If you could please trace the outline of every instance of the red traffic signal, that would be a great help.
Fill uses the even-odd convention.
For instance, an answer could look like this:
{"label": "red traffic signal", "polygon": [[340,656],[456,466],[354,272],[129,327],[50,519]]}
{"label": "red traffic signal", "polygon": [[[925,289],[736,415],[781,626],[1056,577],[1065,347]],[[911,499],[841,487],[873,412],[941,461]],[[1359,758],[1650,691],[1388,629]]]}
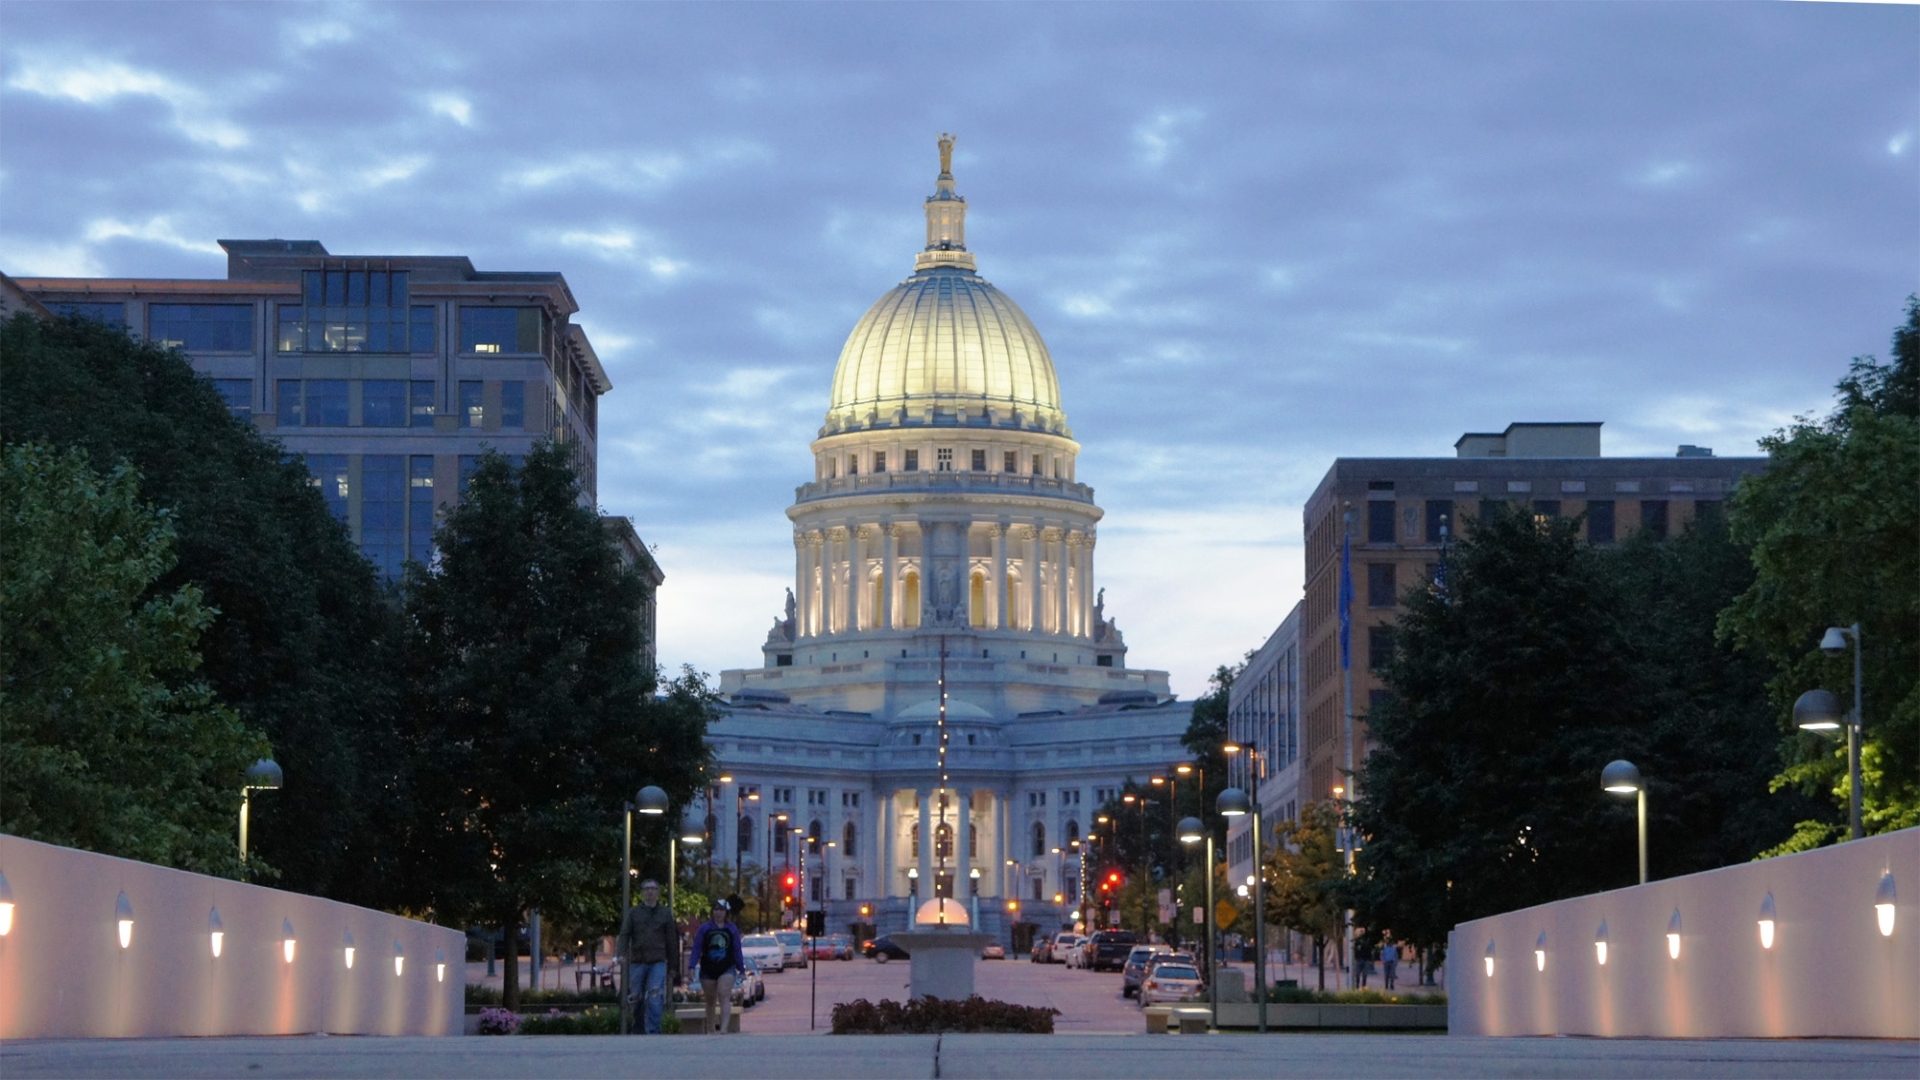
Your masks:
{"label": "red traffic signal", "polygon": [[791,892],[795,889],[797,878],[794,873],[788,872],[784,877],[784,885],[787,891]]}

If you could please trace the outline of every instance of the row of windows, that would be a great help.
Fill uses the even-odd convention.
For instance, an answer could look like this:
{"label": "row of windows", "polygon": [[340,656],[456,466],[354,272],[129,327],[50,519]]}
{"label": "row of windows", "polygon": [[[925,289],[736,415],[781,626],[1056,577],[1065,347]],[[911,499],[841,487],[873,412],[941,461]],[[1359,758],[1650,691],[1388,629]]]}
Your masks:
{"label": "row of windows", "polygon": [[[942,447],[935,450],[934,471],[943,472],[956,471],[955,449]],[[906,449],[901,452],[898,468],[903,472],[918,472],[921,468],[919,449]],[[889,451],[872,451],[868,458],[869,472],[880,475],[889,471]],[[1002,453],[1000,472],[1012,474],[1020,473],[1021,456],[1018,451],[1008,450]],[[968,463],[972,472],[985,472],[989,470],[989,450],[973,449]],[[1034,453],[1031,457],[1031,476],[1047,476],[1048,456]],[[823,458],[823,478],[830,479],[838,476],[842,459],[836,456]],[[856,453],[844,457],[846,475],[857,476],[862,470],[862,456]],[[1060,458],[1052,458],[1052,476],[1057,479],[1062,475],[1062,464]]]}
{"label": "row of windows", "polygon": [[[1616,542],[1616,500],[1589,500],[1584,503],[1588,541],[1592,543],[1605,544]],[[1438,544],[1445,538],[1458,536],[1457,520],[1454,516],[1454,500],[1425,500],[1424,509],[1425,543]],[[1366,541],[1371,544],[1390,544],[1396,541],[1395,515],[1397,503],[1390,501],[1372,501],[1367,504]],[[1656,499],[1639,500],[1641,527],[1663,539],[1669,532],[1669,501]],[[1535,519],[1542,521],[1561,516],[1562,502],[1556,499],[1537,499],[1530,502]],[[1484,518],[1491,515],[1507,501],[1489,498],[1479,500],[1479,515]],[[1702,500],[1695,503],[1699,515],[1710,515],[1718,512],[1719,502]],[[1409,509],[1409,530],[1414,526]]]}
{"label": "row of windows", "polygon": [[[312,353],[357,352],[388,353],[430,352],[436,349],[436,307],[410,304],[406,272],[306,271],[302,304],[276,304],[278,352]],[[254,304],[154,304],[148,307],[148,337],[153,342],[197,352],[251,352],[254,347]],[[460,306],[460,349],[468,354],[542,355],[547,319],[541,307]],[[123,302],[54,301],[46,305],[57,314],[74,315],[117,326],[126,326],[126,308]]]}
{"label": "row of windows", "polygon": [[[341,427],[354,426],[395,428],[432,426],[437,412],[437,384],[430,380],[277,380],[276,415],[280,427]],[[487,427],[486,382],[479,380],[464,380],[457,383],[458,411],[461,428]],[[522,381],[500,382],[499,428],[522,429],[526,427],[526,383]],[[250,400],[250,380],[215,380],[217,387],[227,383],[245,391]],[[235,397],[228,396],[229,405],[238,408]]]}
{"label": "row of windows", "polygon": [[[359,544],[362,553],[388,581],[399,577],[406,560],[431,563],[438,508],[434,486],[434,455],[360,455],[357,477],[349,454],[307,454],[302,457],[331,513],[351,529],[357,484]],[[478,455],[459,455],[457,463],[457,491],[464,495],[469,480],[483,459]],[[508,459],[516,468],[523,458],[511,454]]]}

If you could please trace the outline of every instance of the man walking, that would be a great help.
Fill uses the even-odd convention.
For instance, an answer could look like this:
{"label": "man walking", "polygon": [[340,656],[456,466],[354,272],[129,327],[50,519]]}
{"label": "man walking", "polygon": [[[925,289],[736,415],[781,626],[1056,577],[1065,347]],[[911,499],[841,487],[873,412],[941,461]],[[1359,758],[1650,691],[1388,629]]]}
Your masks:
{"label": "man walking", "polygon": [[676,984],[681,980],[681,952],[678,928],[672,914],[660,900],[660,884],[650,878],[640,884],[641,902],[628,909],[623,918],[616,943],[617,953],[629,963],[628,1004],[641,1004],[642,1031],[647,1034],[659,1034],[669,978]]}
{"label": "man walking", "polygon": [[716,900],[712,906],[710,919],[695,932],[694,945],[705,1008],[705,1031],[711,1034],[729,1033],[732,1016],[731,993],[738,977],[744,973],[744,959],[741,949],[741,937],[731,918],[732,912],[726,900]]}
{"label": "man walking", "polygon": [[1391,938],[1387,938],[1380,951],[1380,958],[1383,971],[1384,990],[1392,991],[1396,985],[1397,966],[1400,956],[1400,951],[1397,945]]}

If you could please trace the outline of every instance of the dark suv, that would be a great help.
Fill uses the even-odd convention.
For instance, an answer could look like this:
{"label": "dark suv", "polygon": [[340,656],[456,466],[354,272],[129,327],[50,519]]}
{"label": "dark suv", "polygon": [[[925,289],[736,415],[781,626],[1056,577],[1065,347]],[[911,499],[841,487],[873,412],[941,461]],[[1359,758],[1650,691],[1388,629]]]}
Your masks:
{"label": "dark suv", "polygon": [[1121,930],[1095,932],[1089,958],[1089,967],[1094,971],[1119,970],[1123,968],[1128,955],[1137,943],[1137,936],[1134,932]]}

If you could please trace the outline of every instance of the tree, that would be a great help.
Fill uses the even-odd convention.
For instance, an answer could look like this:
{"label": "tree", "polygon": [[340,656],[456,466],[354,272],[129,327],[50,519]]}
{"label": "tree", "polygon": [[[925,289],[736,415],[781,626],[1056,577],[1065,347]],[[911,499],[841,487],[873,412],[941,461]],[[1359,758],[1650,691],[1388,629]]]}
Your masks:
{"label": "tree", "polygon": [[[645,583],[611,545],[596,513],[584,503],[578,472],[568,447],[547,441],[516,468],[498,454],[486,455],[437,535],[438,565],[410,567],[407,584],[410,671],[418,692],[412,741],[415,791],[426,809],[416,839],[434,907],[500,923],[507,941],[516,940],[524,911],[537,906],[563,924],[577,924],[619,894],[622,806],[642,784],[659,784],[683,808],[704,784],[705,728],[715,709],[712,695],[691,671],[661,688],[643,662],[638,616]],[[639,865],[666,869],[665,837],[641,828]],[[507,965],[503,990],[507,1008],[519,1001],[517,965]]]}
{"label": "tree", "polygon": [[286,777],[286,787],[253,804],[255,864],[275,867],[281,887],[379,907],[393,907],[411,874],[388,842],[411,812],[394,729],[400,699],[397,610],[322,499],[304,465],[231,411],[217,392],[180,352],[131,338],[123,330],[76,318],[45,322],[21,313],[0,326],[0,439],[81,449],[101,474],[131,464],[143,500],[167,512],[177,558],[149,587],[149,596],[169,595],[191,585],[216,615],[200,636],[201,676],[217,698],[270,740]]}
{"label": "tree", "polygon": [[1183,794],[1180,798],[1182,815],[1189,810],[1214,831],[1216,846],[1225,847],[1226,821],[1213,811],[1217,797],[1226,786],[1227,760],[1223,748],[1228,736],[1228,720],[1231,689],[1235,679],[1245,667],[1244,663],[1232,666],[1220,665],[1209,679],[1209,691],[1194,702],[1192,721],[1182,737],[1182,744],[1192,756],[1197,773],[1193,781],[1204,781],[1204,788],[1196,782],[1192,798]]}
{"label": "tree", "polygon": [[1302,806],[1298,818],[1282,823],[1276,830],[1273,846],[1267,852],[1264,870],[1266,880],[1265,917],[1270,924],[1292,930],[1312,939],[1320,989],[1325,990],[1325,957],[1327,944],[1340,938],[1344,923],[1342,888],[1348,878],[1343,856],[1336,845],[1341,816],[1338,804],[1318,800]]}
{"label": "tree", "polygon": [[123,465],[100,477],[81,453],[31,445],[9,445],[0,457],[0,591],[0,773],[5,776],[0,832],[205,873],[239,876],[233,816],[246,767],[269,749],[196,675],[198,638],[216,616],[193,585],[150,591],[174,562],[175,534],[168,514],[141,502],[137,474]]}
{"label": "tree", "polygon": [[[1793,731],[1790,703],[1808,688],[1823,687],[1852,700],[1853,657],[1828,658],[1816,646],[1827,626],[1858,623],[1863,627],[1863,825],[1869,834],[1920,825],[1920,497],[1920,309],[1920,299],[1909,298],[1905,323],[1894,332],[1891,365],[1861,356],[1838,385],[1840,403],[1824,421],[1803,417],[1761,442],[1773,460],[1768,473],[1744,483],[1731,502],[1734,537],[1752,546],[1755,580],[1720,619],[1720,631],[1726,639],[1762,650],[1778,668],[1769,686],[1776,722],[1785,733],[1786,767],[1774,781],[1779,789],[1824,795],[1838,808],[1850,800],[1844,746]],[[1803,822],[1775,853],[1816,847],[1840,836],[1839,815],[1830,812]]]}

